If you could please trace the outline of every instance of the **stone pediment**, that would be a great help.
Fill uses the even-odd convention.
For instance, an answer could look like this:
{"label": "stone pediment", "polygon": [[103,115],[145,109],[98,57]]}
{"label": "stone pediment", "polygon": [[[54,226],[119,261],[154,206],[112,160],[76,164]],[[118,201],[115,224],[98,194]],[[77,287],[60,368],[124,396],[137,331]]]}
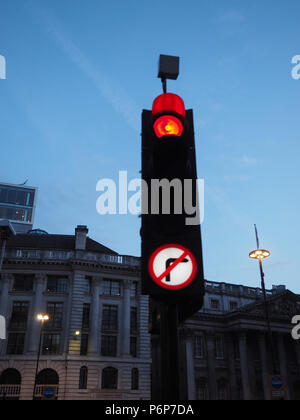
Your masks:
{"label": "stone pediment", "polygon": [[[286,291],[278,295],[276,295],[269,297],[268,295],[267,300],[269,309],[269,313],[271,318],[287,318],[291,320],[293,316],[300,314],[300,298],[296,295],[289,291]],[[260,316],[265,317],[265,305],[263,299],[262,299],[257,302],[240,308],[240,311],[246,313],[250,315]]]}

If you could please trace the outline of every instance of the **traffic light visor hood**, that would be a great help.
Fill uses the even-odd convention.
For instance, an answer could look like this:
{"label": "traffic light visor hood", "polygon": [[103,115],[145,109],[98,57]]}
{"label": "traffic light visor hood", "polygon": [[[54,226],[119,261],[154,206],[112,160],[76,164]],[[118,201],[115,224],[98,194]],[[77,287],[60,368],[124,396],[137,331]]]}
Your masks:
{"label": "traffic light visor hood", "polygon": [[171,135],[177,136],[181,136],[183,131],[183,125],[185,118],[185,106],[183,100],[177,95],[170,93],[166,93],[159,96],[154,100],[152,110],[153,126],[155,133],[158,138]]}

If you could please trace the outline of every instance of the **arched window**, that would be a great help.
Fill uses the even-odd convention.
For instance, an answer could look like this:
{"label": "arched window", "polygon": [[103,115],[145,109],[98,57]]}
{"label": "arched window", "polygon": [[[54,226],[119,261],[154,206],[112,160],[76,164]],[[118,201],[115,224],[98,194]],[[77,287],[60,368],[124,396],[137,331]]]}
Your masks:
{"label": "arched window", "polygon": [[18,370],[10,368],[2,372],[0,376],[0,399],[7,400],[19,400],[21,384],[21,379],[22,381],[21,375]]}
{"label": "arched window", "polygon": [[139,388],[139,370],[137,368],[133,368],[131,372],[131,389],[134,390],[138,390]]}
{"label": "arched window", "polygon": [[6,370],[2,372],[0,379],[0,384],[3,385],[20,385],[21,383],[21,375],[18,370],[10,368],[11,369],[6,369]]}
{"label": "arched window", "polygon": [[108,367],[102,370],[102,389],[117,389],[118,381],[118,370],[112,367]]}
{"label": "arched window", "polygon": [[79,389],[87,389],[88,370],[88,368],[86,366],[84,366],[80,368],[79,385]]}
{"label": "arched window", "polygon": [[58,385],[59,383],[59,377],[56,371],[51,369],[44,369],[37,375],[37,379],[36,383],[39,385]]}

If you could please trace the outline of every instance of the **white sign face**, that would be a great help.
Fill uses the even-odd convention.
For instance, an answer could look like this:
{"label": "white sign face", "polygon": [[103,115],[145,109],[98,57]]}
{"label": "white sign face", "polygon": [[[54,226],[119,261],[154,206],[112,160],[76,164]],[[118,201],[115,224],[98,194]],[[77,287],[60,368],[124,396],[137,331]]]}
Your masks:
{"label": "white sign face", "polygon": [[152,278],[157,284],[163,288],[170,290],[177,290],[187,287],[193,280],[197,271],[197,266],[196,261],[192,253],[188,249],[176,244],[170,244],[158,248],[152,255],[149,262],[149,271]]}

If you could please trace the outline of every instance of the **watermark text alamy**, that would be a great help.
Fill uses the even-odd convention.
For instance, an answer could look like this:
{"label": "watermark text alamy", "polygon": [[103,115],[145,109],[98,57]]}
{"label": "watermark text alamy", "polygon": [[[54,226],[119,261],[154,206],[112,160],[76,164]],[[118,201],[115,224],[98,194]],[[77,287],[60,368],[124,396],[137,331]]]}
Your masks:
{"label": "watermark text alamy", "polygon": [[[182,214],[186,215],[185,221],[186,225],[198,225],[202,223],[204,219],[204,179],[199,179],[195,180],[189,179],[182,180],[178,179],[169,180],[165,179],[152,179],[150,185],[145,181],[138,178],[129,181],[127,171],[119,171],[118,185],[113,179],[103,179],[99,180],[95,189],[102,194],[97,198],[96,206],[97,212],[101,215],[114,215],[118,214],[123,215],[129,214],[133,215],[146,214],[158,215],[160,212],[165,215],[172,214],[178,215]],[[149,194],[151,198],[151,206],[148,200]]]}

